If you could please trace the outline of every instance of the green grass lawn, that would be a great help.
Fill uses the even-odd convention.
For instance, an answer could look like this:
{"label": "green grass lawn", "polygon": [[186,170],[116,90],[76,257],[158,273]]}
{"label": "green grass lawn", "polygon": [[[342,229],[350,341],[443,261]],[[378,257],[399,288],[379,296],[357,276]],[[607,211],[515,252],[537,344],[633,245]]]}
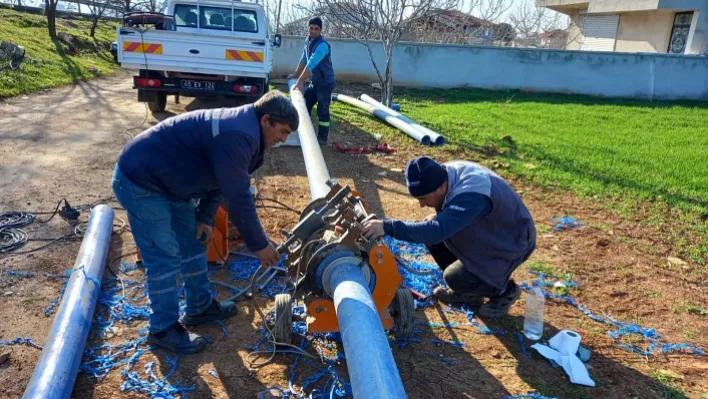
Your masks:
{"label": "green grass lawn", "polygon": [[[397,90],[395,99],[402,107],[404,115],[443,134],[450,144],[431,152],[443,156],[452,154],[501,163],[505,166],[504,173],[524,178],[542,187],[572,191],[583,197],[599,199],[602,203],[617,208],[624,216],[630,216],[639,208],[649,208],[651,217],[647,222],[659,227],[671,214],[688,230],[672,232],[679,251],[692,260],[705,264],[708,260],[708,227],[705,221],[708,214],[708,103],[654,103],[635,101],[609,100],[575,96],[498,92],[475,90]],[[340,119],[366,131],[382,133],[389,142],[403,143],[412,141],[405,136],[345,104],[334,103],[332,112]],[[688,240],[681,235],[690,230],[692,236]]]}
{"label": "green grass lawn", "polygon": [[[116,32],[116,24],[112,22],[100,21],[94,40],[89,35],[91,23],[86,20],[66,20],[57,19],[57,32],[64,32],[76,38],[79,51],[72,55],[68,53],[66,44],[53,42],[49,37],[46,18],[43,16],[20,12],[0,7],[0,41],[10,41],[26,48],[25,59],[18,70],[6,70],[0,73],[0,98],[10,97],[91,78],[113,72],[119,68],[118,64],[114,63],[109,50],[111,42],[115,40]],[[95,68],[101,73],[88,71],[91,67]]]}

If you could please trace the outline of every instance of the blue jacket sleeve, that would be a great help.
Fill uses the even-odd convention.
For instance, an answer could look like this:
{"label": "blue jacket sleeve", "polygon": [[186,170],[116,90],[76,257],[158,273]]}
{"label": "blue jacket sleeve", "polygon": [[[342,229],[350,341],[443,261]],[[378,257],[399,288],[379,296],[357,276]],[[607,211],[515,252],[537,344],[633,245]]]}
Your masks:
{"label": "blue jacket sleeve", "polygon": [[492,203],[490,198],[484,195],[475,193],[457,195],[433,220],[421,222],[408,222],[392,219],[384,220],[384,230],[386,234],[396,239],[414,243],[437,244],[449,238],[460,231],[477,218],[489,214],[492,208]]}
{"label": "blue jacket sleeve", "polygon": [[314,52],[311,56],[309,60],[307,60],[306,67],[311,71],[315,70],[314,69],[319,63],[329,52],[329,46],[325,43],[320,43],[316,48]]}
{"label": "blue jacket sleeve", "polygon": [[228,204],[229,218],[241,234],[249,250],[255,252],[265,248],[269,243],[261,225],[250,190],[250,176],[248,167],[253,157],[257,155],[259,145],[238,132],[223,132],[214,139],[210,152],[212,165],[217,178],[220,190]]}
{"label": "blue jacket sleeve", "polygon": [[216,214],[218,208],[223,201],[223,197],[219,189],[216,189],[209,192],[205,198],[200,199],[199,204],[196,211],[196,218],[198,222],[209,225],[213,225],[213,221]]}

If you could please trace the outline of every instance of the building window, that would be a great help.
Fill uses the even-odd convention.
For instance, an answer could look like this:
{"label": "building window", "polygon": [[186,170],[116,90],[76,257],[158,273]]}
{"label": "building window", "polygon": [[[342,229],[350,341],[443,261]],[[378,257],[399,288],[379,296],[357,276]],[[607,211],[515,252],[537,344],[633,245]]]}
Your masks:
{"label": "building window", "polygon": [[680,13],[676,13],[675,16],[669,43],[668,53],[681,54],[685,53],[686,47],[693,18],[693,12],[682,12]]}

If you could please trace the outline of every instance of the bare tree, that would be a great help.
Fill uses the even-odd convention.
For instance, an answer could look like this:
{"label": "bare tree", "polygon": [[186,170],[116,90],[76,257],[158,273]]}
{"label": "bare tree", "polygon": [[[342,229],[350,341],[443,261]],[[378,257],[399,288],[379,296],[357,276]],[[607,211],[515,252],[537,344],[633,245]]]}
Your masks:
{"label": "bare tree", "polygon": [[[453,8],[457,0],[314,0],[308,8],[312,14],[322,16],[328,26],[332,26],[365,45],[369,56],[381,85],[381,100],[386,106],[391,106],[393,93],[391,62],[394,45],[398,42],[407,27],[429,14],[431,10],[444,10]],[[385,65],[381,65],[376,61],[373,51],[373,40],[381,40],[385,56]]]}
{"label": "bare tree", "polygon": [[56,23],[56,9],[58,4],[60,0],[44,0],[45,6],[45,15],[47,19],[49,36],[53,40],[57,40]]}
{"label": "bare tree", "polygon": [[475,16],[483,20],[492,22],[499,21],[512,7],[515,4],[516,0],[467,0],[470,2],[463,2],[460,9],[467,13]]}
{"label": "bare tree", "polygon": [[[153,12],[159,12],[163,10],[167,4],[167,0],[142,0],[144,1],[134,2],[131,4],[127,3],[129,7],[132,6],[132,11],[137,10]],[[123,1],[129,2],[129,0],[125,0]]]}
{"label": "bare tree", "polygon": [[104,14],[107,8],[108,4],[103,1],[99,0],[87,0],[86,3],[90,11],[91,15],[92,23],[90,31],[90,36],[94,37],[97,26],[100,19]]}
{"label": "bare tree", "polygon": [[[404,39],[418,42],[464,44],[485,45],[493,45],[497,42],[503,43],[497,39],[499,26],[498,22],[513,5],[515,0],[461,0],[458,9],[439,12],[432,11],[428,17],[420,19],[417,23],[410,27]],[[507,28],[501,25],[502,30]]]}
{"label": "bare tree", "polygon": [[517,9],[515,13],[510,16],[510,20],[518,33],[518,37],[526,46],[540,48],[552,47],[553,40],[553,36],[544,35],[560,29],[562,20],[561,14],[544,7],[537,7],[534,0],[525,0]]}

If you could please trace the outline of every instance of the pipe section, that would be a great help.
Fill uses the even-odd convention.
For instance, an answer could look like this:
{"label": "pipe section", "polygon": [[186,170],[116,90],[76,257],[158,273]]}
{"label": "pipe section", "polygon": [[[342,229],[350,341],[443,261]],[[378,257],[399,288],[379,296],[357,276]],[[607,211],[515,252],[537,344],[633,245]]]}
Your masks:
{"label": "pipe section", "polygon": [[298,112],[299,118],[299,122],[298,133],[306,168],[308,179],[310,186],[312,200],[326,197],[331,188],[326,183],[331,179],[313,127],[310,114],[307,109],[305,100],[302,92],[295,87],[296,79],[291,79],[287,81],[290,88],[290,97]]}
{"label": "pipe section", "polygon": [[332,268],[327,274],[342,338],[347,366],[353,392],[354,399],[403,399],[407,397],[377,310],[370,292],[361,272],[358,259],[354,257],[341,258],[328,267]]}
{"label": "pipe section", "polygon": [[374,105],[369,104],[346,95],[338,94],[333,94],[331,98],[335,101],[341,101],[367,111],[378,118],[395,127],[425,145],[429,145],[431,141],[429,136],[414,128],[414,127],[403,120],[392,115]]}
{"label": "pipe section", "polygon": [[445,144],[445,139],[436,132],[424,126],[419,124],[407,117],[387,107],[378,101],[363,93],[360,97],[360,100],[381,110],[392,116],[400,119],[407,123],[425,135],[429,137],[430,143],[437,146]]}
{"label": "pipe section", "polygon": [[23,395],[23,399],[69,399],[71,395],[91,325],[97,300],[101,290],[100,284],[107,256],[112,230],[114,215],[113,209],[105,205],[98,205],[92,209],[87,227],[65,292],[53,324],[31,379]]}

